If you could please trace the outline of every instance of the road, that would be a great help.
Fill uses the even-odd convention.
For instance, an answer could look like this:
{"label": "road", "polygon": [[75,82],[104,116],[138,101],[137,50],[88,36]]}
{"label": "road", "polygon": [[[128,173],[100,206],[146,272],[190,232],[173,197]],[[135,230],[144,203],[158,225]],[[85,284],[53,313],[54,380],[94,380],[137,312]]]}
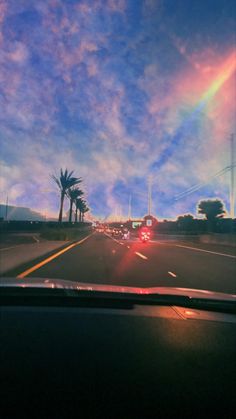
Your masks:
{"label": "road", "polygon": [[80,241],[58,255],[56,250],[52,259],[47,261],[45,257],[40,260],[29,263],[20,269],[14,271],[15,276],[23,273],[23,277],[40,277],[72,280],[89,283],[147,287],[160,286],[168,286],[203,289],[236,294],[236,260],[235,249],[216,245],[201,245],[196,243],[173,241],[152,241],[148,243],[141,243],[136,239],[128,241],[115,240],[102,233],[95,233]]}

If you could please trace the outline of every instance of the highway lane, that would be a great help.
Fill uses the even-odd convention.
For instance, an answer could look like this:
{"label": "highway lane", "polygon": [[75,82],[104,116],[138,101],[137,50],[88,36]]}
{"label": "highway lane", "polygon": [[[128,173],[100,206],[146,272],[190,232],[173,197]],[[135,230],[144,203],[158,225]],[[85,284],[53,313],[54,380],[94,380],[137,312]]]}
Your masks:
{"label": "highway lane", "polygon": [[[101,233],[95,233],[85,241],[73,246],[66,251],[40,267],[32,262],[28,264],[27,269],[33,267],[33,271],[25,277],[39,277],[64,279],[90,283],[136,286],[146,287],[159,286],[170,286],[203,289],[232,293],[236,293],[236,257],[233,252],[222,253],[222,245],[217,253],[217,248],[209,246],[202,247],[198,244],[176,242],[151,242],[144,244],[138,241],[127,241],[115,240]],[[22,270],[18,270],[17,275],[22,274]]]}

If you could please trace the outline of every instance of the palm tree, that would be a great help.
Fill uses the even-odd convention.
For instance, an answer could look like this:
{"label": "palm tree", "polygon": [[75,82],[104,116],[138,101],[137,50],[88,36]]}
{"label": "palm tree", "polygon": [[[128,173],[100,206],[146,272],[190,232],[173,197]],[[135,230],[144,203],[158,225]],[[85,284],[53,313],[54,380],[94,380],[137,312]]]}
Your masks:
{"label": "palm tree", "polygon": [[67,190],[72,187],[80,183],[81,183],[82,179],[80,178],[72,177],[73,173],[73,170],[69,173],[67,169],[66,168],[64,172],[62,171],[64,170],[60,169],[60,176],[58,179],[56,176],[52,175],[52,179],[55,181],[58,186],[60,190],[61,195],[60,198],[60,206],[58,222],[62,222],[63,210],[64,200]]}
{"label": "palm tree", "polygon": [[77,198],[75,201],[75,221],[77,224],[78,220],[78,212],[80,205],[81,198]]}
{"label": "palm tree", "polygon": [[81,222],[84,222],[84,215],[88,210],[89,212],[89,209],[86,204],[86,201],[82,200],[81,207],[80,205],[80,210]]}
{"label": "palm tree", "polygon": [[86,203],[82,211],[82,222],[84,222],[84,214],[89,211],[89,209],[86,205]]}
{"label": "palm tree", "polygon": [[72,215],[73,205],[78,197],[83,195],[84,194],[83,191],[78,188],[75,187],[73,188],[68,189],[66,194],[67,196],[70,200],[69,218],[69,222],[73,221],[72,220]]}
{"label": "palm tree", "polygon": [[75,222],[77,222],[77,217],[78,211],[79,209],[79,222],[81,222],[82,218],[82,211],[85,204],[85,201],[83,199],[79,198],[78,197],[75,201],[76,210],[75,215]]}
{"label": "palm tree", "polygon": [[76,206],[75,221],[76,223],[77,221],[77,213],[79,209],[79,222],[83,222],[84,220],[84,215],[89,209],[86,204],[86,201],[80,198],[77,198],[75,202]]}

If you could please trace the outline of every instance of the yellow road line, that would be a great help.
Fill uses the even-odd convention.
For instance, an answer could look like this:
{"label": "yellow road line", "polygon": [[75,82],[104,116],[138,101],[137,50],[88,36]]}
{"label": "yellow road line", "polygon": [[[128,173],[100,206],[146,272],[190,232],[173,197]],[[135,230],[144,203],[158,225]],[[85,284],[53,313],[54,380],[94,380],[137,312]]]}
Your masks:
{"label": "yellow road line", "polygon": [[92,233],[81,240],[70,245],[60,251],[56,253],[44,260],[35,265],[18,275],[17,278],[21,279],[25,277],[36,270],[48,263],[54,259],[58,257],[62,254],[76,246],[82,243],[90,237],[93,233]]}

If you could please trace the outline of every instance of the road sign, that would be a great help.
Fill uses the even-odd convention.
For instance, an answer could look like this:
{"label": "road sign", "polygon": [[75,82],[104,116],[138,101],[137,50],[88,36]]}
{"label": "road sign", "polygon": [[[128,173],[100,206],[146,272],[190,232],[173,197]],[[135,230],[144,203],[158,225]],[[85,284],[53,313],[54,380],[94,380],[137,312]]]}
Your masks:
{"label": "road sign", "polygon": [[132,224],[132,228],[134,229],[142,225],[142,222],[140,221],[141,222],[137,221],[133,221]]}

